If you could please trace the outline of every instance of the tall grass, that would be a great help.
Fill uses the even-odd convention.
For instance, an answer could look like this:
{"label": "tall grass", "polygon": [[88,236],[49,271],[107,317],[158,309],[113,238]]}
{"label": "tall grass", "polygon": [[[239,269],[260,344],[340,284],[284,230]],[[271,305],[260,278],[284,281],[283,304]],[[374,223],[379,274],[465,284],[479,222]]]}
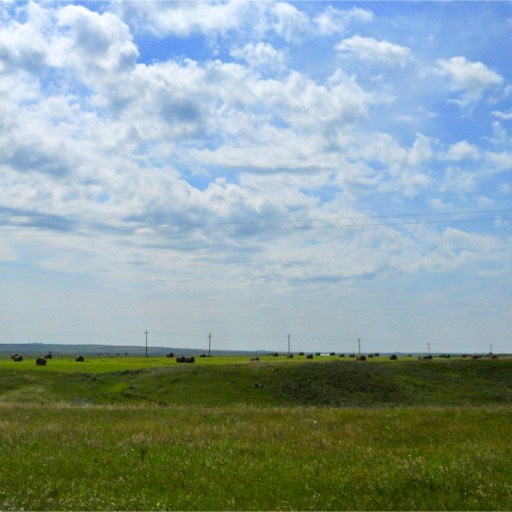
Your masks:
{"label": "tall grass", "polygon": [[332,361],[295,364],[266,360],[253,364],[245,360],[179,365],[162,357],[141,368],[144,358],[97,358],[83,365],[68,359],[54,359],[44,368],[5,361],[0,363],[0,510],[439,510],[512,510],[512,361],[415,361],[374,364]]}
{"label": "tall grass", "polygon": [[0,509],[11,510],[347,510],[510,510],[512,506],[512,442],[510,438],[512,415],[509,407],[435,409],[429,408],[401,408],[377,410],[233,406],[209,408],[205,407],[93,406],[4,405],[0,406]]}

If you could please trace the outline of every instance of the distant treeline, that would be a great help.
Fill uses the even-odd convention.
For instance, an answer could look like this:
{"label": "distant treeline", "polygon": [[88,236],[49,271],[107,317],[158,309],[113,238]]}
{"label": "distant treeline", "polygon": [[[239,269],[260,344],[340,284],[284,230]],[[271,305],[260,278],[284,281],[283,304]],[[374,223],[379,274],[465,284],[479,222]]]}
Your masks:
{"label": "distant treeline", "polygon": [[[35,343],[28,343],[8,344],[0,344],[0,356],[10,355],[13,353],[29,356],[38,356],[44,354],[51,353],[56,356],[65,355],[81,354],[90,356],[94,355],[115,356],[144,356],[147,349],[143,346],[130,346],[82,344],[78,345]],[[164,356],[171,352],[178,353],[184,355],[197,355],[205,353],[205,349],[196,349],[169,347],[148,347],[148,356]],[[248,355],[256,353],[252,351],[232,351],[212,350],[211,355],[227,356],[228,355]],[[263,350],[257,353],[265,353]]]}

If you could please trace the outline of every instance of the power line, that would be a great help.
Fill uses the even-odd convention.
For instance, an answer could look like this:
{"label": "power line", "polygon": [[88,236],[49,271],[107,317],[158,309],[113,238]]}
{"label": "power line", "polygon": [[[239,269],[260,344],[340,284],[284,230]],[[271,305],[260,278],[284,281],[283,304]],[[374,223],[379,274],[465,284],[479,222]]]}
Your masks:
{"label": "power line", "polygon": [[[209,224],[162,224],[155,226],[147,224],[126,227],[121,231],[116,231],[116,228],[106,226],[100,227],[77,226],[66,231],[43,233],[39,231],[52,229],[41,227],[18,228],[14,227],[0,228],[0,238],[28,238],[51,237],[62,237],[76,234],[82,236],[124,236],[128,235],[161,234],[163,228],[170,229],[174,228],[190,232],[197,230],[207,233],[226,232],[228,227],[243,228],[265,227],[264,231],[302,230],[335,229],[367,230],[382,227],[397,227],[401,226],[492,222],[512,220],[512,217],[478,217],[459,219],[450,218],[424,219],[426,217],[444,217],[462,215],[478,215],[494,213],[510,213],[512,209],[500,209],[496,210],[480,210],[434,213],[398,214],[350,217],[310,218],[232,222]],[[390,219],[388,222],[372,222],[345,224],[351,221],[365,221],[374,219]],[[33,233],[13,233],[14,230],[29,229],[37,230]],[[136,233],[141,229],[153,229],[152,233]],[[179,235],[178,231],[165,234]],[[325,223],[311,225],[306,223]],[[301,222],[304,225],[293,225]],[[256,228],[249,232],[257,232]],[[403,221],[399,219],[411,219]]]}

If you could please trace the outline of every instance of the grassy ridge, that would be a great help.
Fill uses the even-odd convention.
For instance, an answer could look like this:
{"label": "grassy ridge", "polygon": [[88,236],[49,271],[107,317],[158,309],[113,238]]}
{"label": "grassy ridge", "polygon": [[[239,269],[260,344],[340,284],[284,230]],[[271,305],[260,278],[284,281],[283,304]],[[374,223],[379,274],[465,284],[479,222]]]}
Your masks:
{"label": "grassy ridge", "polygon": [[63,402],[97,404],[136,403],[152,403],[162,405],[202,405],[219,406],[241,403],[255,405],[304,405],[342,407],[350,406],[481,405],[512,403],[512,359],[494,360],[454,360],[365,363],[333,361],[290,363],[261,362],[251,363],[245,358],[225,360],[222,365],[219,359],[204,360],[195,365],[181,365],[169,362],[162,358],[149,360],[144,368],[144,358],[95,359],[87,363],[79,364],[65,360],[53,360],[45,367],[38,367],[27,362],[26,371],[17,363],[4,363],[0,370],[0,402]]}

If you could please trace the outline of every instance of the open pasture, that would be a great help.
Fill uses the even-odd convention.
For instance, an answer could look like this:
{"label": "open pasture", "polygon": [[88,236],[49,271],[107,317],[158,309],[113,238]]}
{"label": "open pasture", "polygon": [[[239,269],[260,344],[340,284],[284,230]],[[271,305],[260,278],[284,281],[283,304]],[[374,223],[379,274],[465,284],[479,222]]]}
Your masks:
{"label": "open pasture", "polygon": [[380,364],[319,358],[309,362],[269,357],[254,363],[247,358],[229,360],[200,358],[196,364],[179,364],[168,358],[91,358],[80,364],[69,358],[54,358],[41,368],[29,359],[21,363],[1,360],[0,369],[0,510],[17,510],[411,510],[510,510],[512,506],[512,360],[380,360]]}

